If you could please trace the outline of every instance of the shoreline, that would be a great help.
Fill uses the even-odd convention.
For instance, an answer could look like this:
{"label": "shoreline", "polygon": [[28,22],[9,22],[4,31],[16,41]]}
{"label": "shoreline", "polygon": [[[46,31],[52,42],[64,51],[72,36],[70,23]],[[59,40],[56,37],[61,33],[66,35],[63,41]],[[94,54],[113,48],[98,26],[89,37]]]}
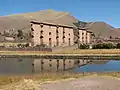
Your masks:
{"label": "shoreline", "polygon": [[57,55],[51,54],[43,54],[45,55],[41,54],[39,55],[0,55],[0,58],[35,58],[48,59],[80,59],[89,60],[87,59],[94,60],[102,60],[100,59],[105,60],[109,60],[107,59],[112,60],[120,60],[120,53],[119,55],[113,54],[108,54],[106,55],[104,54],[90,55],[91,54],[87,55],[83,54],[85,55],[63,55],[65,54],[61,55],[55,54]]}
{"label": "shoreline", "polygon": [[98,76],[107,77],[111,78],[115,78],[120,80],[119,77],[120,79],[120,72],[85,72],[81,73],[45,73],[39,74],[25,75],[19,76],[21,75],[11,75],[13,76],[9,75],[11,76],[7,75],[9,76],[4,76],[0,75],[0,79],[1,83],[0,84],[0,89],[2,85],[3,86],[4,86],[12,84],[14,85],[14,84],[19,82],[23,80],[27,80],[40,81],[42,83],[49,81],[49,82],[56,81],[65,80],[69,80],[71,78],[77,79],[85,77],[89,77],[93,76],[91,77]]}
{"label": "shoreline", "polygon": [[82,49],[78,49],[80,50],[65,51],[61,52],[47,52],[31,51],[0,51],[0,58],[37,58],[52,59],[99,59],[97,60],[102,59],[106,59],[104,60],[109,59],[117,60],[120,59],[120,49],[84,49],[86,50]]}
{"label": "shoreline", "polygon": [[94,60],[98,59],[97,60],[103,59],[104,60],[108,59],[112,60],[110,59],[116,60],[120,60],[120,54],[9,54],[5,53],[7,54],[0,54],[0,58],[34,58],[49,59],[87,59],[85,60],[89,59],[92,60],[90,59]]}

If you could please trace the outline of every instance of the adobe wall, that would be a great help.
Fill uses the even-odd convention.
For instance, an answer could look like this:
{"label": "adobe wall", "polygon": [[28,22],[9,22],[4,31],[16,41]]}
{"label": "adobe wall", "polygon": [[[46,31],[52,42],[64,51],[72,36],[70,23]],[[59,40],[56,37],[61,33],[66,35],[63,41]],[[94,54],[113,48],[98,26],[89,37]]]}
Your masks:
{"label": "adobe wall", "polygon": [[[52,47],[57,46],[62,46],[64,44],[67,46],[75,44],[74,43],[74,36],[73,29],[68,27],[59,27],[55,26],[43,25],[43,27],[42,27],[38,24],[33,24],[32,27],[34,29],[33,34],[33,38],[34,46],[42,44],[41,43],[41,38],[40,40],[41,35],[43,38],[42,39],[43,43],[47,45]],[[64,37],[64,42],[63,39],[63,35]],[[42,34],[41,32],[42,29]],[[51,41],[51,45],[50,43]],[[58,45],[57,43],[58,41]]]}

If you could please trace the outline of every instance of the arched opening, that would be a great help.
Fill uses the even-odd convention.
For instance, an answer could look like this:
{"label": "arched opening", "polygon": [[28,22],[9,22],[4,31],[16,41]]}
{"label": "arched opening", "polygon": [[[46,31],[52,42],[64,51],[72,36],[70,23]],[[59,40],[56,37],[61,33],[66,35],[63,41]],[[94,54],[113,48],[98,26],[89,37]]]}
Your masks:
{"label": "arched opening", "polygon": [[34,63],[32,63],[32,73],[34,73]]}
{"label": "arched opening", "polygon": [[56,33],[56,46],[59,46],[59,35],[58,28],[57,26]]}
{"label": "arched opening", "polygon": [[43,30],[40,31],[42,35],[43,31]]}
{"label": "arched opening", "polygon": [[49,45],[51,48],[52,44],[52,40],[53,39],[49,38]]}
{"label": "arched opening", "polygon": [[112,39],[112,36],[108,37],[111,39]]}
{"label": "arched opening", "polygon": [[63,26],[63,35],[62,40],[63,38],[63,43],[65,43],[65,28]]}
{"label": "arched opening", "polygon": [[88,39],[86,35],[86,43],[87,45],[88,41],[87,39]]}
{"label": "arched opening", "polygon": [[45,69],[43,67],[44,62],[45,61],[41,60],[41,70]]}
{"label": "arched opening", "polygon": [[63,38],[63,43],[65,43],[65,36],[63,36],[63,37],[62,40]]}
{"label": "arched opening", "polygon": [[32,27],[33,25],[31,22],[30,26]]}
{"label": "arched opening", "polygon": [[57,36],[56,39],[56,45],[59,46],[59,36]]}
{"label": "arched opening", "polygon": [[49,32],[49,35],[51,35],[51,32]]}
{"label": "arched opening", "polygon": [[71,41],[69,37],[68,39],[68,45],[70,46],[71,45]]}
{"label": "arched opening", "polygon": [[40,36],[43,35],[43,30],[40,31]]}
{"label": "arched opening", "polygon": [[31,31],[34,31],[33,27],[32,29],[31,27]]}
{"label": "arched opening", "polygon": [[57,28],[56,30],[56,34],[58,34],[59,33]]}
{"label": "arched opening", "polygon": [[59,69],[59,60],[57,60],[57,72]]}
{"label": "arched opening", "polygon": [[63,70],[65,70],[65,58],[63,61]]}
{"label": "arched opening", "polygon": [[42,46],[43,42],[43,38],[45,37],[41,36],[40,37],[40,43]]}
{"label": "arched opening", "polygon": [[53,60],[50,59],[49,61],[51,62]]}
{"label": "arched opening", "polygon": [[84,35],[84,32],[82,32],[82,35]]}
{"label": "arched opening", "polygon": [[70,36],[70,32],[68,35]]}

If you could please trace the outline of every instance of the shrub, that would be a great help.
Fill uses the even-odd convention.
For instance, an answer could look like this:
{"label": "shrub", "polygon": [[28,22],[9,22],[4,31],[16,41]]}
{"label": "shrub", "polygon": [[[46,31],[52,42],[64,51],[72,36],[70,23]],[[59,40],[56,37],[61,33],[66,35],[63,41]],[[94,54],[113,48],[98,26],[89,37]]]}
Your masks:
{"label": "shrub", "polygon": [[29,47],[29,43],[27,43],[23,46],[28,47]]}
{"label": "shrub", "polygon": [[116,48],[119,49],[120,49],[120,43],[117,43]]}
{"label": "shrub", "polygon": [[80,44],[79,47],[79,49],[89,49],[89,45],[85,44]]}
{"label": "shrub", "polygon": [[116,47],[111,43],[104,43],[102,44],[96,44],[91,47],[94,49],[112,49]]}
{"label": "shrub", "polygon": [[46,44],[42,44],[40,45],[36,45],[36,47],[44,48],[48,46]]}

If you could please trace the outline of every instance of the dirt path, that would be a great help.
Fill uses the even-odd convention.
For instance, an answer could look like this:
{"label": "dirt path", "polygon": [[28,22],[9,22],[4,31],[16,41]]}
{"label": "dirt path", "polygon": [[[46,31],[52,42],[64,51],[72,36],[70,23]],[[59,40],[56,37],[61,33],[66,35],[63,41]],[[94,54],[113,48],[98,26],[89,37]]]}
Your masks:
{"label": "dirt path", "polygon": [[40,85],[41,89],[42,90],[120,90],[120,80],[113,78],[103,77],[97,76],[93,76],[95,77],[86,77],[74,80],[66,81],[62,81],[55,83],[48,84],[44,84]]}

